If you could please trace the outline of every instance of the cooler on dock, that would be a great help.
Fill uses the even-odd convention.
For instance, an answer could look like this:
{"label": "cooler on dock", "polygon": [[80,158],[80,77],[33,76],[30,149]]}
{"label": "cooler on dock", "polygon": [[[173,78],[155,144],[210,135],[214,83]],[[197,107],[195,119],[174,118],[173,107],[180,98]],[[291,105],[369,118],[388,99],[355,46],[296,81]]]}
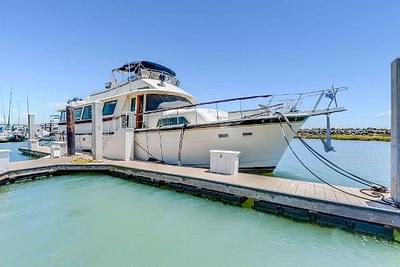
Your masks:
{"label": "cooler on dock", "polygon": [[210,170],[211,172],[224,174],[234,175],[238,174],[239,164],[239,158],[240,152],[236,151],[214,150],[210,150]]}

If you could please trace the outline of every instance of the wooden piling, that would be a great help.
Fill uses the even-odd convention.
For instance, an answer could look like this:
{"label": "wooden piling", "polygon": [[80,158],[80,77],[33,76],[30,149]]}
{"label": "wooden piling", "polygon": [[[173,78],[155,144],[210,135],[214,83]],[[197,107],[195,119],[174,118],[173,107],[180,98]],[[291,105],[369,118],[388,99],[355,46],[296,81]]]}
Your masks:
{"label": "wooden piling", "polygon": [[94,102],[92,105],[92,137],[91,141],[92,147],[92,153],[93,159],[97,160],[101,160],[103,157],[103,128],[102,109],[103,105],[99,102]]}
{"label": "wooden piling", "polygon": [[66,109],[66,115],[67,123],[66,121],[67,135],[67,152],[69,156],[75,155],[75,124],[74,111],[73,107],[69,106],[67,106]]}
{"label": "wooden piling", "polygon": [[391,142],[391,194],[393,199],[396,203],[400,204],[400,58],[396,58],[391,64],[391,133],[392,137]]}

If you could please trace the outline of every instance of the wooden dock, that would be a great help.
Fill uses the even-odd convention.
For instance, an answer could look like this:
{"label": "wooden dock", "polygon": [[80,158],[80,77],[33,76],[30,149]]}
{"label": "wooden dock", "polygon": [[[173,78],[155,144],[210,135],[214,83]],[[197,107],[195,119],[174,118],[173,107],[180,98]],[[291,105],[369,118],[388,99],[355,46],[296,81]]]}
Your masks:
{"label": "wooden dock", "polygon": [[50,147],[44,146],[39,146],[38,148],[34,150],[30,150],[29,148],[22,147],[18,149],[22,154],[32,157],[38,158],[45,157],[50,155]]}
{"label": "wooden dock", "polygon": [[[233,176],[211,173],[207,169],[175,166],[143,161],[121,161],[105,160],[101,162],[95,162],[75,157],[65,157],[57,159],[43,158],[42,159],[11,163],[10,170],[0,175],[0,185],[7,184],[43,176],[49,176],[84,171],[104,172],[112,175],[142,183],[187,193],[231,204],[238,205],[303,221],[311,222],[324,226],[338,227],[347,230],[377,235],[393,240],[400,241],[400,209],[351,196],[343,193],[323,184],[243,173]],[[360,193],[358,188],[340,187],[348,192],[365,197]]]}

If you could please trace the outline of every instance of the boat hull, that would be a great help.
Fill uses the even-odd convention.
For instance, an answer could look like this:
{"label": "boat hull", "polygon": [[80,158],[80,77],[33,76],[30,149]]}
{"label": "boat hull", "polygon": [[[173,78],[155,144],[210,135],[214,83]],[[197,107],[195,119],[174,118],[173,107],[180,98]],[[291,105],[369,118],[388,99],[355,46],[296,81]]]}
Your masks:
{"label": "boat hull", "polygon": [[[182,140],[181,159],[181,165],[200,167],[209,167],[210,154],[209,150],[228,150],[240,152],[240,168],[244,170],[251,170],[258,171],[273,170],[277,165],[287,147],[287,144],[282,134],[280,123],[272,123],[270,124],[244,125],[213,127],[188,129],[184,131]],[[153,159],[162,161],[168,164],[178,164],[179,160],[179,147],[182,130],[162,130],[158,131],[139,131],[135,132],[135,159],[146,160]],[[293,139],[293,135],[290,131],[287,126],[284,126],[285,132],[289,140]],[[299,122],[294,122],[293,126],[296,131],[301,127],[304,121]]]}

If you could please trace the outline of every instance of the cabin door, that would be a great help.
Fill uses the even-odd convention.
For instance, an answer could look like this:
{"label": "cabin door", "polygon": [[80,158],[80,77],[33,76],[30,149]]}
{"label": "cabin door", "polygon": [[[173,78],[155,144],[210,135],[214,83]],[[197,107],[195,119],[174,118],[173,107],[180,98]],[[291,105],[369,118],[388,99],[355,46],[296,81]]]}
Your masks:
{"label": "cabin door", "polygon": [[136,128],[140,128],[139,129],[143,127],[143,115],[144,99],[144,95],[138,95],[136,98]]}

